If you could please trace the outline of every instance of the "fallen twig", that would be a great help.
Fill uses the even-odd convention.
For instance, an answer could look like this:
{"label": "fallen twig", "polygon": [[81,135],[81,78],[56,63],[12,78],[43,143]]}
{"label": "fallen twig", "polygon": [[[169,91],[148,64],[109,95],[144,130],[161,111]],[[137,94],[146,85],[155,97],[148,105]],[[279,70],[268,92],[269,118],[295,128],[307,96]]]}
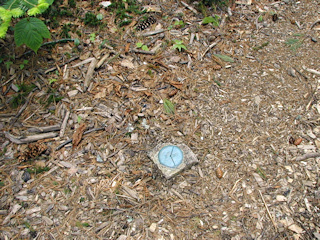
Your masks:
{"label": "fallen twig", "polygon": [[[99,127],[101,128],[96,128],[88,130],[83,133],[83,135],[85,135],[92,132],[97,131],[99,131],[105,129],[105,127]],[[61,144],[57,147],[56,148],[55,150],[59,150],[66,145],[70,143],[72,143],[73,139],[70,139]]]}
{"label": "fallen twig", "polygon": [[271,220],[274,227],[277,232],[278,232],[277,226],[276,223],[275,223],[273,218],[266,203],[260,190],[258,190],[263,202],[266,209],[269,217]]}
{"label": "fallen twig", "polygon": [[27,107],[29,103],[32,98],[32,95],[36,89],[36,88],[32,90],[29,94],[25,103],[20,109],[11,122],[11,126],[13,126],[13,125],[17,120],[19,117]]}
{"label": "fallen twig", "polygon": [[104,55],[99,61],[96,65],[95,68],[97,69],[101,67],[106,60],[110,55],[109,53],[108,53]]}
{"label": "fallen twig", "polygon": [[28,132],[38,133],[42,133],[54,131],[59,131],[60,129],[60,125],[58,124],[56,125],[49,126],[39,127],[32,127],[28,129]]}
{"label": "fallen twig", "polygon": [[152,51],[146,51],[137,49],[133,49],[130,51],[136,53],[145,54],[152,55],[156,53]]}
{"label": "fallen twig", "polygon": [[37,141],[43,139],[49,138],[53,138],[58,136],[58,133],[56,132],[44,133],[36,135],[28,136],[27,137],[21,136],[18,137],[14,136],[8,132],[5,131],[4,133],[6,138],[7,138],[12,142],[18,144],[23,144],[32,142]]}
{"label": "fallen twig", "polygon": [[305,70],[313,74],[318,75],[320,76],[320,72],[316,70],[312,69],[310,69],[306,68]]}
{"label": "fallen twig", "polygon": [[154,35],[165,32],[166,31],[168,30],[166,29],[158,29],[160,30],[151,31],[141,34],[141,36],[145,37]]}
{"label": "fallen twig", "polygon": [[320,23],[320,19],[316,20],[313,24],[312,22],[310,29],[312,29],[316,24]]}
{"label": "fallen twig", "polygon": [[72,66],[70,66],[70,68],[74,68],[80,66],[81,66],[90,62],[94,59],[96,58],[92,57],[87,59],[86,59]]}
{"label": "fallen twig", "polygon": [[93,58],[88,68],[87,74],[86,74],[84,82],[84,92],[86,92],[88,90],[90,83],[91,80],[97,63],[97,59],[95,58]]}
{"label": "fallen twig", "polygon": [[303,155],[296,158],[295,160],[298,161],[302,161],[307,159],[312,158],[320,157],[320,153],[319,152],[316,152],[312,153],[307,153]]}
{"label": "fallen twig", "polygon": [[[58,66],[59,68],[60,66],[60,68],[73,61],[78,59],[79,57],[80,56],[75,56],[77,57],[74,57],[70,59],[64,63],[63,63],[59,65]],[[46,74],[50,72],[55,71],[57,68],[57,66],[56,66],[55,66],[51,68],[46,70],[44,73]]]}
{"label": "fallen twig", "polygon": [[222,40],[220,38],[219,40],[211,44],[203,53],[200,58],[202,60],[206,53],[215,46]]}
{"label": "fallen twig", "polygon": [[63,137],[67,123],[68,119],[70,115],[70,111],[67,111],[64,118],[63,123],[62,123],[59,136],[62,137]]}
{"label": "fallen twig", "polygon": [[182,1],[181,2],[182,6],[183,5],[194,13],[197,14],[198,13],[197,10],[192,7],[186,3]]}

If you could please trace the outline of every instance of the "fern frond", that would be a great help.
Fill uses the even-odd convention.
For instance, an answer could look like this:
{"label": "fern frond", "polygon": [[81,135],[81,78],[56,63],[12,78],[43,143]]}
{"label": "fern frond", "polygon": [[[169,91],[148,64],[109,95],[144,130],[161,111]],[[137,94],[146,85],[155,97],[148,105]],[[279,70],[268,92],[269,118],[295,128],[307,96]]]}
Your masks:
{"label": "fern frond", "polygon": [[14,8],[16,9],[12,9],[11,12],[12,16],[16,18],[21,17],[24,13],[24,11],[23,10],[19,8]]}
{"label": "fern frond", "polygon": [[5,22],[10,21],[12,17],[12,15],[11,11],[6,9],[2,7],[0,7],[0,18]]}
{"label": "fern frond", "polygon": [[45,11],[47,9],[49,8],[47,7],[51,6],[47,3],[42,3],[38,5],[38,9],[39,9],[41,13]]}
{"label": "fern frond", "polygon": [[6,37],[5,36],[10,25],[11,20],[7,21],[2,22],[1,26],[0,24],[0,38]]}
{"label": "fern frond", "polygon": [[27,12],[27,13],[29,16],[33,16],[37,15],[41,13],[40,9],[37,7],[36,7],[29,9]]}

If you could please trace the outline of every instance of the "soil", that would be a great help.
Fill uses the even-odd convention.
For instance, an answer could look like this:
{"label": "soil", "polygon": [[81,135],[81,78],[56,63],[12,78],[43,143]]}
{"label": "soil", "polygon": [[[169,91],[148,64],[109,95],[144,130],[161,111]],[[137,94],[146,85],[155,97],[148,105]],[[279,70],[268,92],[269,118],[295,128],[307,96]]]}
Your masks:
{"label": "soil", "polygon": [[[320,152],[320,107],[319,103],[320,63],[320,2],[313,0],[298,1],[284,0],[276,2],[263,0],[251,2],[237,2],[228,9],[206,9],[208,15],[219,15],[219,27],[202,23],[204,15],[196,9],[196,2],[186,5],[179,1],[141,1],[140,6],[151,5],[158,12],[142,15],[156,18],[144,30],[138,31],[133,23],[141,24],[141,15],[132,14],[134,21],[131,25],[120,27],[115,23],[116,15],[109,9],[99,8],[99,2],[78,1],[74,15],[58,17],[60,26],[50,29],[53,39],[60,40],[64,29],[69,28],[68,39],[80,38],[80,46],[69,40],[43,46],[36,55],[24,47],[16,48],[10,34],[0,42],[1,51],[15,59],[11,65],[1,66],[1,103],[0,126],[1,131],[0,198],[0,239],[236,239],[320,239]],[[147,155],[151,149],[164,142],[188,145],[200,162],[167,180]],[[82,19],[87,12],[102,14],[103,27],[85,25]],[[22,96],[16,109],[12,104],[22,83],[28,86],[35,83],[35,88]],[[180,40],[186,49],[179,49],[175,40]],[[64,1],[59,7],[63,9],[69,8]],[[149,48],[138,48],[139,42]],[[163,28],[162,33],[150,34]]]}

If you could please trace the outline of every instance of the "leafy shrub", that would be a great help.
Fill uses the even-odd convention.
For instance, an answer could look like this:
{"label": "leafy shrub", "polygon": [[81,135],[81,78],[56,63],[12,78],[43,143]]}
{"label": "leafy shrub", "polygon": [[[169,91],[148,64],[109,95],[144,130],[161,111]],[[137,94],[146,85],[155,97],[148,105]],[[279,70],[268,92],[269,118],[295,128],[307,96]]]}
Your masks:
{"label": "leafy shrub", "polygon": [[17,46],[25,44],[35,52],[39,49],[43,41],[43,38],[50,38],[50,33],[48,29],[44,23],[40,19],[33,17],[42,13],[52,4],[54,0],[9,0],[5,1],[4,5],[0,6],[0,38],[4,38],[11,24],[13,18],[18,18],[23,16],[27,17],[22,19],[14,26],[14,39]]}

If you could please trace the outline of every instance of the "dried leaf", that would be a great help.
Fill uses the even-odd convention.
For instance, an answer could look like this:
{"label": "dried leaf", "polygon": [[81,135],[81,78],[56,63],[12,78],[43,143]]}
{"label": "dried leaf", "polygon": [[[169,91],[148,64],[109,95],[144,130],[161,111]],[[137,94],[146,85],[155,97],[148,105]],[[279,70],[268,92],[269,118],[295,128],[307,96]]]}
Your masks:
{"label": "dried leaf", "polygon": [[178,91],[178,89],[174,89],[168,93],[169,98],[170,97],[173,97],[175,94],[176,96],[176,94]]}
{"label": "dried leaf", "polygon": [[129,60],[127,59],[125,59],[121,62],[121,66],[126,67],[130,69],[134,69],[134,64]]}
{"label": "dried leaf", "polygon": [[83,134],[84,131],[86,127],[85,123],[82,123],[76,130],[73,135],[73,141],[72,139],[73,148],[77,146],[78,146],[78,145],[80,142],[82,138]]}
{"label": "dried leaf", "polygon": [[175,81],[169,81],[170,84],[180,90],[182,89],[183,84],[181,82]]}
{"label": "dried leaf", "polygon": [[97,98],[102,98],[106,97],[106,88],[103,88],[102,91],[101,91],[94,96],[95,100]]}
{"label": "dried leaf", "polygon": [[226,62],[234,62],[234,59],[226,55],[216,54],[213,55],[215,56]]}

